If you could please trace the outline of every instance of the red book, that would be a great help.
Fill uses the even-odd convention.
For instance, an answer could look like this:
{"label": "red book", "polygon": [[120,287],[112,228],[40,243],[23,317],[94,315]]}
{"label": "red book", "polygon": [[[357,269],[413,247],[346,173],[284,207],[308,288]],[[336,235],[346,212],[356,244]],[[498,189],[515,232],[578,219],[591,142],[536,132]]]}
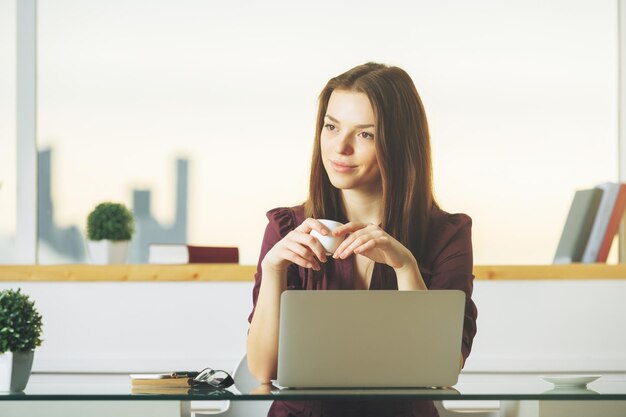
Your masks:
{"label": "red book", "polygon": [[609,251],[615,235],[618,231],[619,225],[626,207],[626,184],[620,184],[620,188],[612,213],[604,236],[598,254],[596,262],[606,262],[607,260]]}
{"label": "red book", "polygon": [[221,247],[195,246],[187,245],[189,256],[189,263],[239,263],[239,253],[237,247]]}

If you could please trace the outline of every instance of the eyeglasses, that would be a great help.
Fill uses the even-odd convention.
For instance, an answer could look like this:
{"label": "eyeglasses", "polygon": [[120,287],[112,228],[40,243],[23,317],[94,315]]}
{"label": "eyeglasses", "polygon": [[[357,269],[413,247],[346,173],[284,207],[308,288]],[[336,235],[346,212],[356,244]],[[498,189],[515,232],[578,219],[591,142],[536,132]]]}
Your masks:
{"label": "eyeglasses", "polygon": [[222,370],[214,370],[210,368],[204,368],[192,381],[192,386],[195,387],[210,386],[216,388],[227,388],[234,384],[234,381],[230,374]]}

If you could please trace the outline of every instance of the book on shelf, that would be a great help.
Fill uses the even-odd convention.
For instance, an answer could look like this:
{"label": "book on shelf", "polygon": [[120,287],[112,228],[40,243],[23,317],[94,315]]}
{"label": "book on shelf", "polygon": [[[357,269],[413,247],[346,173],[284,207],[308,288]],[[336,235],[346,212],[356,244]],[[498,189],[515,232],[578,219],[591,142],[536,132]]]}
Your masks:
{"label": "book on shelf", "polygon": [[602,195],[593,224],[581,261],[584,263],[593,263],[597,262],[599,252],[604,240],[609,222],[620,190],[620,183],[606,182],[595,187],[602,190]]}
{"label": "book on shelf", "polygon": [[239,252],[237,247],[228,247],[202,246],[182,244],[172,244],[154,243],[149,245],[149,263],[154,264],[177,264],[200,263],[239,263]]}
{"label": "book on shelf", "polygon": [[607,260],[609,251],[615,235],[618,233],[620,223],[623,217],[626,206],[626,184],[619,184],[619,189],[603,238],[597,255],[596,262],[606,262]]}
{"label": "book on shelf", "polygon": [[187,245],[189,256],[189,263],[239,263],[239,252],[238,247],[223,247],[203,246]]}
{"label": "book on shelf", "polygon": [[603,193],[601,188],[577,190],[574,195],[570,208],[556,252],[554,259],[554,264],[559,264],[577,262],[581,262],[582,258],[598,209]]}
{"label": "book on shelf", "polygon": [[187,246],[183,244],[149,244],[149,263],[154,264],[185,264],[189,263],[189,256]]}

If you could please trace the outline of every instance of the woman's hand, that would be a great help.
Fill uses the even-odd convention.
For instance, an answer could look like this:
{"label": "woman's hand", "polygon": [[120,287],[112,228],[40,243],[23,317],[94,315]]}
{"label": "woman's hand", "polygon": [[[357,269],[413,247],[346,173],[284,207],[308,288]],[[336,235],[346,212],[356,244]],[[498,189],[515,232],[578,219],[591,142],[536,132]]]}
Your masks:
{"label": "woman's hand", "polygon": [[350,222],[334,230],[332,235],[339,236],[349,234],[346,238],[339,246],[332,256],[337,259],[345,259],[354,253],[360,255],[367,257],[377,263],[387,264],[396,270],[399,270],[416,264],[415,258],[408,248],[407,248],[377,225],[352,222]]}
{"label": "woman's hand", "polygon": [[339,246],[333,255],[334,258],[344,259],[353,254],[363,255],[377,263],[389,265],[396,271],[398,290],[428,290],[420,271],[416,260],[411,251],[377,225],[350,222],[334,230],[333,235],[338,236],[349,234]]}
{"label": "woman's hand", "polygon": [[321,270],[319,262],[326,262],[327,258],[323,247],[317,238],[309,234],[313,229],[323,235],[329,235],[330,231],[321,223],[317,219],[307,218],[301,224],[273,246],[267,253],[262,262],[262,267],[265,269],[269,268],[278,272],[284,272],[293,263],[305,268],[311,268],[317,271]]}

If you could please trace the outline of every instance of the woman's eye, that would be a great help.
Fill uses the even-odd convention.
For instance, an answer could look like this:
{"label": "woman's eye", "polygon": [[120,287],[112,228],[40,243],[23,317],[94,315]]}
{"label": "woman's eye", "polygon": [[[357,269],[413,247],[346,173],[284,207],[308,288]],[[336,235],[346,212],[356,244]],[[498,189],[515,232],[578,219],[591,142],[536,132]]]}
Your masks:
{"label": "woman's eye", "polygon": [[369,139],[373,139],[374,137],[375,136],[371,133],[367,132],[361,132],[360,134],[362,138]]}
{"label": "woman's eye", "polygon": [[325,123],[324,128],[330,131],[333,131],[335,128],[335,126],[331,124],[326,124]]}

